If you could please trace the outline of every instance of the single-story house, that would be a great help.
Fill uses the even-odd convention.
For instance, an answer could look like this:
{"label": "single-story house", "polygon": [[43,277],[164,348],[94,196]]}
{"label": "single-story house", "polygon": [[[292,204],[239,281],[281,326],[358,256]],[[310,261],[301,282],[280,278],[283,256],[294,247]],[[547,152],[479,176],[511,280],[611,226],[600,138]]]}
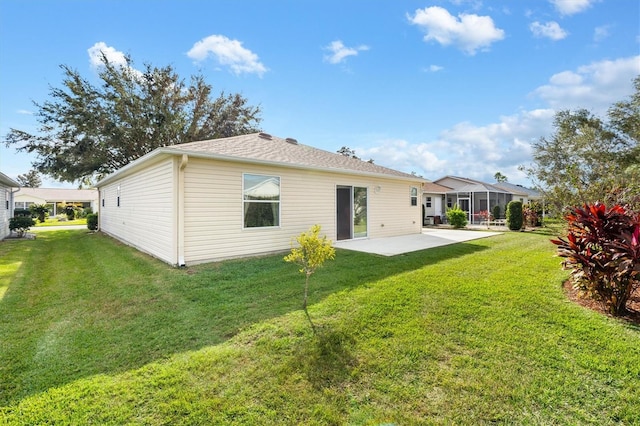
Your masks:
{"label": "single-story house", "polygon": [[445,197],[448,192],[452,191],[452,188],[428,181],[423,187],[423,225],[436,225],[442,223],[443,218],[445,211]]}
{"label": "single-story house", "polygon": [[118,170],[98,183],[100,202],[99,226],[101,231],[171,264],[178,266],[288,250],[295,237],[315,224],[321,225],[323,234],[334,240],[373,238],[421,233],[422,214],[419,196],[426,181],[420,177],[302,144],[291,138],[283,139],[264,133],[253,134],[181,144],[159,148]]}
{"label": "single-story house", "polygon": [[511,201],[515,200],[522,201],[525,205],[531,200],[536,200],[541,198],[536,191],[518,185],[503,183],[494,183],[490,184],[476,180],[457,176],[446,176],[434,181],[436,184],[450,188],[445,194],[445,211],[456,205],[467,213],[469,223],[474,224],[481,223],[484,219],[480,212],[487,211],[491,213],[496,205],[500,206],[502,219],[505,217],[505,211],[507,204]]}
{"label": "single-story house", "polygon": [[10,234],[9,225],[9,220],[13,215],[13,201],[16,191],[20,189],[20,184],[15,181],[4,174],[0,172],[0,241]]}
{"label": "single-story house", "polygon": [[14,200],[15,204],[15,209],[27,209],[34,204],[43,204],[48,205],[50,217],[65,213],[61,208],[68,204],[73,204],[79,207],[86,208],[91,208],[93,212],[98,212],[98,191],[95,189],[79,189],[57,188],[30,188],[24,187],[16,195]]}

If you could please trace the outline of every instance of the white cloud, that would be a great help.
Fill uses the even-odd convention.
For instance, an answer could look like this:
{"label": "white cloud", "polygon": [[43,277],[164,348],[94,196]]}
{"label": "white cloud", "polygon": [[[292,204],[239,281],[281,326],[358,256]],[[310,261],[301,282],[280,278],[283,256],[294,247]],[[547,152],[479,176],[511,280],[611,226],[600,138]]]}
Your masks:
{"label": "white cloud", "polygon": [[17,114],[26,115],[31,115],[35,114],[31,111],[23,109],[20,109],[16,111]]}
{"label": "white cloud", "polygon": [[454,45],[469,55],[475,55],[478,50],[487,50],[491,44],[504,38],[505,34],[503,30],[496,27],[491,17],[460,13],[457,17],[452,16],[445,8],[433,6],[422,9],[418,9],[413,16],[407,15],[410,23],[417,25],[427,34],[423,37],[426,42],[435,41],[444,46]]}
{"label": "white cloud", "polygon": [[531,143],[551,133],[554,111],[549,108],[530,111],[523,111],[514,115],[501,117],[499,122],[481,126],[463,122],[443,131],[434,141],[412,143],[406,140],[390,139],[380,139],[369,148],[355,148],[358,155],[364,159],[373,158],[377,164],[408,172],[414,171],[428,179],[433,180],[446,175],[459,175],[491,182],[495,173],[499,171],[508,176],[510,181],[516,183],[526,183],[526,176],[518,170],[518,166],[529,163],[531,159]]}
{"label": "white cloud", "polygon": [[590,7],[596,0],[549,0],[561,15],[571,15],[582,12]]}
{"label": "white cloud", "polygon": [[599,42],[609,37],[610,35],[610,26],[608,25],[604,25],[602,26],[596,27],[594,30],[594,34],[593,38],[594,42]]}
{"label": "white cloud", "polygon": [[369,50],[369,46],[363,45],[356,47],[348,47],[343,44],[341,40],[337,40],[332,42],[327,46],[323,49],[330,52],[330,55],[325,55],[324,60],[332,64],[337,64],[345,61],[347,57],[352,56],[357,56],[360,51],[365,51]]}
{"label": "white cloud", "polygon": [[545,37],[555,41],[563,39],[567,37],[568,33],[563,29],[560,26],[557,22],[553,21],[545,23],[544,24],[536,21],[529,25],[529,27],[533,34],[537,37]]}
{"label": "white cloud", "polygon": [[425,69],[425,71],[434,72],[438,72],[443,70],[444,68],[444,67],[437,65],[430,65],[429,67]]}
{"label": "white cloud", "polygon": [[239,75],[245,73],[252,74],[256,74],[261,77],[268,70],[260,61],[258,55],[242,46],[242,42],[237,40],[233,40],[221,35],[211,35],[195,43],[191,49],[187,52],[187,56],[199,62],[206,60],[210,56],[214,56],[217,61],[222,65],[230,68],[234,74]]}
{"label": "white cloud", "polygon": [[104,54],[110,63],[116,64],[122,66],[126,66],[127,64],[126,55],[122,52],[117,50],[113,47],[109,46],[104,42],[97,42],[91,47],[87,50],[89,58],[90,63],[93,68],[98,68],[103,65],[102,58],[102,54]]}
{"label": "white cloud", "polygon": [[549,84],[538,87],[532,94],[544,100],[552,107],[556,109],[570,109],[585,108],[597,114],[604,114],[612,104],[628,97],[633,91],[632,81],[640,72],[640,55],[612,60],[605,60],[579,67],[574,71],[567,70],[553,75],[549,80]]}

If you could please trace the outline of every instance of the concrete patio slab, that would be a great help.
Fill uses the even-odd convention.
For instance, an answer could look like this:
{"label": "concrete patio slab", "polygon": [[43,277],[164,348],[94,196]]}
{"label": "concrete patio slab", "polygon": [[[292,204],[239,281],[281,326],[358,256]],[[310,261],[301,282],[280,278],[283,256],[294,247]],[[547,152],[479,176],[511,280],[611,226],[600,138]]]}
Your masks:
{"label": "concrete patio slab", "polygon": [[439,229],[423,229],[422,234],[414,234],[403,236],[368,239],[362,239],[334,242],[334,247],[344,249],[369,253],[387,256],[391,256],[416,251],[493,236],[502,234],[499,232],[480,231],[468,230]]}

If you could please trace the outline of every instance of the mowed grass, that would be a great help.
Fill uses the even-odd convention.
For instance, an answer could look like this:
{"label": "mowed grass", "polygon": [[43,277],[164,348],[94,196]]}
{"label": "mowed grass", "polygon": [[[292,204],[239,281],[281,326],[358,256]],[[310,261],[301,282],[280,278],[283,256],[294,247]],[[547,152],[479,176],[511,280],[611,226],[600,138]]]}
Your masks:
{"label": "mowed grass", "polygon": [[309,312],[319,332],[315,336],[301,308],[303,278],[295,266],[283,262],[281,255],[174,269],[99,234],[82,231],[58,231],[38,234],[38,240],[0,243],[0,288],[7,288],[0,302],[0,424],[417,424],[638,424],[640,417],[640,329],[575,305],[564,298],[560,284],[567,276],[546,235],[513,233],[391,258],[339,250],[336,259],[312,276]]}

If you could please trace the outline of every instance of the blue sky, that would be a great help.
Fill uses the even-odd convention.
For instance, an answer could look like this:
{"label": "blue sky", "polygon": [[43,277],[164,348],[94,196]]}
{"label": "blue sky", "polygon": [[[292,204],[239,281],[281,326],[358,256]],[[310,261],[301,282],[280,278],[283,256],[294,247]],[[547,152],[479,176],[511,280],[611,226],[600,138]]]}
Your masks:
{"label": "blue sky", "polygon": [[[610,105],[632,94],[632,79],[640,73],[640,3],[636,0],[492,0],[352,1],[344,0],[264,1],[230,0],[208,1],[123,1],[1,0],[0,5],[0,134],[3,138],[11,128],[35,132],[37,125],[33,103],[47,99],[50,86],[61,87],[62,75],[59,64],[69,65],[91,80],[97,76],[94,55],[101,50],[117,61],[128,53],[139,67],[148,62],[156,66],[172,65],[183,78],[201,72],[217,92],[240,93],[253,105],[261,105],[264,131],[280,137],[294,137],[302,143],[334,152],[344,146],[354,149],[359,157],[432,180],[450,174],[491,181],[498,170],[513,183],[531,184],[517,166],[530,163],[532,142],[551,133],[554,110],[585,108],[603,116]],[[34,157],[0,146],[0,171],[11,177],[27,172]],[[43,187],[73,186],[56,183],[45,177]]]}

